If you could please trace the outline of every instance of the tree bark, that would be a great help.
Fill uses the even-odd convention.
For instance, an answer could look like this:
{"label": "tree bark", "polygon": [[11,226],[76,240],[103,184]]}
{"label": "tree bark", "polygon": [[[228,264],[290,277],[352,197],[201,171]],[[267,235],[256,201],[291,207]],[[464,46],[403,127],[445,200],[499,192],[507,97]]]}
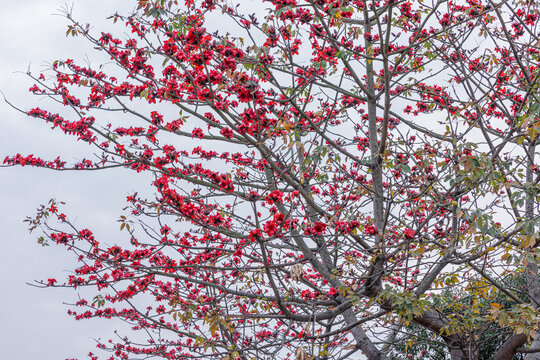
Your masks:
{"label": "tree bark", "polygon": [[[531,353],[527,353],[525,356],[524,360],[540,360],[540,352],[535,352]],[[535,338],[531,345],[531,349],[540,349],[540,333],[537,333]]]}
{"label": "tree bark", "polygon": [[527,336],[523,334],[513,335],[504,343],[502,347],[498,349],[491,359],[492,360],[510,360],[516,353],[517,348],[523,345],[527,340]]}

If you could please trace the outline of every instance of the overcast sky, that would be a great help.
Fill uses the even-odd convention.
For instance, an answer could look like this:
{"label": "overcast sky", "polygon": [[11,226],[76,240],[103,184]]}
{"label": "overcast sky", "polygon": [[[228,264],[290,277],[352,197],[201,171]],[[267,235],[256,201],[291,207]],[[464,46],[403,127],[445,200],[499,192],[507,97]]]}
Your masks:
{"label": "overcast sky", "polygon": [[[102,239],[118,232],[118,225],[115,221],[122,212],[125,196],[138,188],[144,182],[112,172],[55,172],[39,168],[0,168],[1,229],[0,276],[1,293],[0,298],[0,357],[4,359],[27,359],[54,360],[78,357],[85,360],[89,351],[96,351],[94,339],[100,337],[107,339],[118,325],[108,319],[77,322],[66,314],[68,307],[62,302],[75,302],[79,295],[71,289],[40,289],[26,285],[34,280],[55,277],[60,281],[74,265],[73,257],[61,248],[54,246],[43,248],[36,243],[36,234],[29,234],[22,220],[27,216],[35,214],[35,208],[53,198],[67,202],[66,211],[81,226],[89,227]],[[3,1],[0,16],[0,41],[2,52],[0,59],[0,89],[11,102],[27,110],[38,105],[46,107],[47,102],[29,94],[27,89],[34,83],[24,75],[29,65],[33,73],[38,73],[56,59],[93,57],[93,49],[81,38],[65,38],[67,19],[54,15],[66,2],[59,0]],[[49,128],[39,120],[27,117],[13,110],[2,101],[0,105],[0,162],[9,154],[34,154],[53,159],[60,154],[64,154],[65,160],[72,161],[79,158],[86,145]],[[127,14],[136,6],[135,0],[74,0],[74,18],[93,24],[95,29],[111,28],[110,21],[105,18],[117,11]]]}

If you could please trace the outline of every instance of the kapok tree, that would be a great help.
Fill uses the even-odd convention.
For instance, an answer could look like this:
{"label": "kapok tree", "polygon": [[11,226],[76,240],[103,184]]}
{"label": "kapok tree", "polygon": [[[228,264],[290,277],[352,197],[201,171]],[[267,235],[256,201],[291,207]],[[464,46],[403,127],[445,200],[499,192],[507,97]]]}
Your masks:
{"label": "kapok tree", "polygon": [[[111,59],[106,67],[82,66],[72,59],[55,61],[50,72],[36,76],[31,92],[64,104],[67,110],[59,115],[38,107],[22,111],[89,145],[89,157],[75,164],[20,155],[6,157],[3,166],[30,165],[59,170],[133,169],[133,174],[153,174],[152,195],[127,194],[130,213],[119,217],[125,240],[96,239],[90,229],[77,228],[52,200],[28,223],[43,230],[42,243],[57,243],[75,255],[74,272],[67,279],[42,281],[43,286],[91,287],[96,296],[79,300],[69,313],[77,319],[103,317],[123,320],[131,326],[115,338],[97,345],[114,359],[156,358],[175,359],[364,359],[402,359],[422,356],[427,359],[537,359],[540,349],[539,326],[540,284],[538,276],[539,170],[536,147],[540,132],[538,5],[532,1],[512,0],[496,2],[489,0],[446,1],[274,0],[262,2],[186,1],[140,1],[138,12],[128,16],[114,15],[112,19],[126,25],[132,36],[93,32],[67,15],[70,34],[79,35]],[[107,112],[115,112],[114,121],[108,122]]]}

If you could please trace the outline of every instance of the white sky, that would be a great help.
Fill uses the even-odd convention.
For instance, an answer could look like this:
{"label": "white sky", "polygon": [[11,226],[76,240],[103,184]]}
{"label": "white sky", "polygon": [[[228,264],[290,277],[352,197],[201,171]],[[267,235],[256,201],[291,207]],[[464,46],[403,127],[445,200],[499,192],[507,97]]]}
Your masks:
{"label": "white sky", "polygon": [[[28,167],[0,168],[1,229],[0,276],[0,358],[5,359],[29,359],[54,360],[78,357],[85,360],[89,351],[97,352],[93,338],[101,337],[108,339],[120,325],[111,320],[97,320],[77,322],[66,314],[68,307],[62,303],[77,301],[77,292],[70,289],[38,289],[25,284],[36,279],[55,277],[60,281],[74,265],[73,257],[58,246],[42,247],[36,243],[37,234],[29,234],[22,220],[27,216],[34,215],[37,207],[52,198],[67,202],[66,213],[77,219],[77,224],[91,228],[96,234],[119,234],[116,219],[120,216],[126,194],[138,189],[133,178],[121,177],[118,172],[56,172]],[[3,1],[0,16],[0,41],[2,52],[0,59],[0,89],[12,103],[27,109],[40,105],[46,108],[46,102],[26,91],[34,83],[24,75],[30,63],[32,73],[38,73],[49,63],[61,58],[96,58],[92,48],[81,38],[65,38],[67,19],[54,15],[66,2],[62,0],[21,0],[17,1]],[[72,161],[77,158],[77,151],[85,146],[42,123],[19,113],[0,100],[0,162],[8,155],[33,154],[53,159],[60,154],[74,154],[64,160]],[[74,0],[74,17],[82,22],[89,22],[98,30],[111,23],[105,18],[117,11],[126,14],[136,6],[135,0]]]}

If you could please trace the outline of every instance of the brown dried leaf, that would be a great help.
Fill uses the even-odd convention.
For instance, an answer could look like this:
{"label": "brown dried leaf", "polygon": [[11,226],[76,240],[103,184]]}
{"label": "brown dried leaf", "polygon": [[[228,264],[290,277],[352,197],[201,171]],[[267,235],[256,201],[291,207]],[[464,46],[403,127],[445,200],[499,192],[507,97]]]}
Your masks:
{"label": "brown dried leaf", "polygon": [[300,264],[294,264],[290,269],[290,275],[292,280],[295,281],[301,281],[302,278],[304,274],[304,270],[302,265]]}
{"label": "brown dried leaf", "polygon": [[298,347],[295,352],[295,359],[298,360],[309,360],[309,356],[308,355],[302,347]]}

